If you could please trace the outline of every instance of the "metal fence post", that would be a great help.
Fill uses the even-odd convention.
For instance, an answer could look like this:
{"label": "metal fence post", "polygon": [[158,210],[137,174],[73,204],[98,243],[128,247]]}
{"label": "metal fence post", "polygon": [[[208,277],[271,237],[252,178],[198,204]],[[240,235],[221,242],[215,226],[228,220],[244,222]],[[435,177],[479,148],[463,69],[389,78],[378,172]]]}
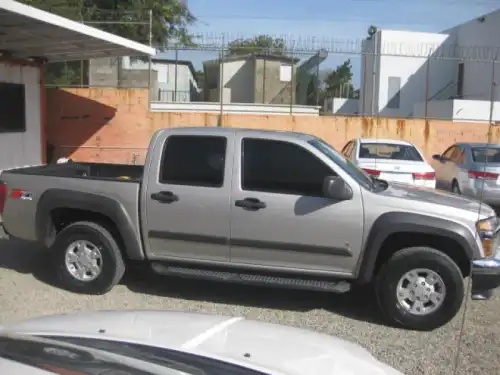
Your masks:
{"label": "metal fence post", "polygon": [[375,116],[375,108],[379,109],[378,108],[378,104],[376,108],[375,104],[375,99],[376,101],[375,95],[378,99],[378,95],[376,95],[378,86],[376,83],[377,83],[377,59],[378,53],[377,55],[378,49],[378,32],[373,35],[374,41],[373,45],[374,45],[373,55],[372,82],[372,90],[371,111],[371,116]]}
{"label": "metal fence post", "polygon": [[176,102],[177,102],[177,92],[178,86],[177,88],[178,72],[178,47],[176,44],[175,51],[175,57],[174,76],[174,97],[173,101]]}
{"label": "metal fence post", "polygon": [[428,114],[428,108],[430,85],[430,67],[431,55],[429,54],[427,58],[426,69],[426,78],[425,85],[426,83],[425,94],[425,104],[424,115],[424,119],[427,120]]}
{"label": "metal fence post", "polygon": [[295,97],[296,74],[295,60],[293,50],[291,52],[291,74],[290,99],[290,103],[289,114],[293,116],[293,105]]}
{"label": "metal fence post", "polygon": [[497,52],[497,56],[494,57],[492,61],[491,87],[490,92],[490,104],[489,121],[488,142],[489,143],[491,143],[492,129],[493,124],[494,126],[493,117],[495,101],[495,90],[496,86],[495,81],[495,74],[496,60],[498,56]]}
{"label": "metal fence post", "polygon": [[223,125],[223,103],[224,97],[223,99],[224,89],[224,60],[223,62],[224,56],[224,50],[225,46],[224,41],[224,34],[222,34],[222,45],[220,53],[219,75],[219,89],[220,109],[218,125],[220,127],[224,126]]}
{"label": "metal fence post", "polygon": [[[152,95],[151,91],[152,89],[152,57],[153,56],[149,55],[148,62],[148,107],[149,111],[151,111],[151,107]],[[148,33],[149,45],[151,48],[153,39],[152,30],[152,9],[148,9],[149,21],[149,28]]]}

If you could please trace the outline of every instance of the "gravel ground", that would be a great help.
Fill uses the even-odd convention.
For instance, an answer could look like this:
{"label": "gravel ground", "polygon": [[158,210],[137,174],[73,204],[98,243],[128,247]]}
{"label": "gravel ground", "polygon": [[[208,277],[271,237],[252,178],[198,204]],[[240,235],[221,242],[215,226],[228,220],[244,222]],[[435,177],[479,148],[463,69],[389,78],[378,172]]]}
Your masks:
{"label": "gravel ground", "polygon": [[[149,308],[204,312],[238,316],[305,328],[338,336],[358,343],[370,350],[376,357],[408,375],[431,374],[452,374],[452,364],[456,353],[463,313],[448,325],[431,333],[420,333],[387,327],[382,323],[373,299],[368,295],[357,294],[335,295],[212,283],[141,275],[127,275],[123,283],[104,296],[84,296],[71,294],[51,285],[47,264],[42,253],[31,245],[18,242],[0,241],[0,323],[24,319],[36,316],[85,310]],[[500,374],[500,296],[486,302],[470,302],[467,309],[458,374]]]}

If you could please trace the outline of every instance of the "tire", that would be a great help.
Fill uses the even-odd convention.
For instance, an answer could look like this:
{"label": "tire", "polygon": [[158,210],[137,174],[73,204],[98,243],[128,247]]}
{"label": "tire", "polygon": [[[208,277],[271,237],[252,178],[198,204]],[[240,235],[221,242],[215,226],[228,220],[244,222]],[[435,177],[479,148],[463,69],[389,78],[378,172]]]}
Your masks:
{"label": "tire", "polygon": [[[461,271],[456,263],[445,254],[435,249],[424,247],[413,247],[399,250],[383,265],[377,275],[376,282],[376,291],[379,307],[386,318],[393,325],[420,331],[428,331],[433,330],[446,324],[459,312],[464,296],[464,279]],[[407,284],[406,288],[398,289],[398,285],[405,275],[413,270],[426,270],[432,272],[440,278],[433,288],[439,291],[439,285],[444,285],[445,294],[435,298],[438,294],[426,291],[432,290],[425,286],[420,287],[421,277],[411,287],[405,278],[401,285]],[[413,311],[409,311],[410,299],[402,301],[405,292],[410,294],[414,291],[410,298],[421,300],[415,302]],[[432,303],[431,299],[439,301],[432,305],[427,313],[423,312],[429,308],[415,303],[422,303],[427,297],[425,304]],[[412,272],[411,277],[419,276],[418,272]],[[418,288],[412,289],[418,283]]]}
{"label": "tire", "polygon": [[[54,257],[57,279],[62,288],[76,293],[97,295],[106,293],[119,283],[123,276],[125,271],[125,263],[118,244],[112,234],[104,227],[98,224],[91,222],[81,221],[70,225],[65,228],[57,235],[52,248]],[[67,266],[67,257],[77,240],[85,244],[87,248],[97,250],[92,257],[85,259],[93,259],[89,262],[94,262],[98,266],[92,270],[100,269],[100,272],[94,272],[94,276],[86,274],[87,280],[78,279],[74,274],[76,267]],[[101,255],[97,258],[95,254]]]}
{"label": "tire", "polygon": [[460,188],[457,181],[455,179],[452,183],[452,191],[453,193],[458,195],[462,195]]}

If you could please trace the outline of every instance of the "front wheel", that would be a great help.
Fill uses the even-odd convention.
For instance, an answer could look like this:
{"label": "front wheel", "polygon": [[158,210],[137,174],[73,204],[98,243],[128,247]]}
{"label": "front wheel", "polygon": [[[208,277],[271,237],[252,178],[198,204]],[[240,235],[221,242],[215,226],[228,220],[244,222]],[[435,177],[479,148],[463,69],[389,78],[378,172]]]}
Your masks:
{"label": "front wheel", "polygon": [[118,243],[111,233],[104,227],[95,223],[82,221],[69,225],[58,234],[53,245],[57,275],[62,287],[73,292],[88,294],[104,294],[113,288],[123,277],[125,270],[125,264]]}
{"label": "front wheel", "polygon": [[426,331],[435,329],[447,323],[459,312],[464,296],[464,279],[461,271],[455,262],[445,254],[435,249],[424,247],[414,247],[400,250],[393,255],[386,264],[382,266],[377,276],[376,285],[377,300],[382,311],[391,323],[411,329]]}

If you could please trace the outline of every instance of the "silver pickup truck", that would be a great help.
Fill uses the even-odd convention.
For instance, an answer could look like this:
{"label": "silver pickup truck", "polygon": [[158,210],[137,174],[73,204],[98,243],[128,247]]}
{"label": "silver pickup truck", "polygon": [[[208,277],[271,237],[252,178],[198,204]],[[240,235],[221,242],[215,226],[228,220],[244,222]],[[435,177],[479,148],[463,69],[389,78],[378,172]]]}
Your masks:
{"label": "silver pickup truck", "polygon": [[497,257],[499,222],[492,208],[480,202],[448,193],[386,182],[367,175],[321,139],[301,133],[201,127],[158,130],[153,136],[144,166],[76,163],[30,167],[4,171],[0,177],[0,208],[5,232],[11,236],[44,244],[50,251],[61,286],[75,292],[98,294],[106,293],[119,282],[129,264],[139,261],[149,266],[153,272],[169,275],[344,293],[352,287],[373,285],[382,313],[394,324],[418,330],[430,330],[445,324],[457,314],[464,298],[465,278],[472,275],[474,295],[487,299],[500,284],[500,262]]}

